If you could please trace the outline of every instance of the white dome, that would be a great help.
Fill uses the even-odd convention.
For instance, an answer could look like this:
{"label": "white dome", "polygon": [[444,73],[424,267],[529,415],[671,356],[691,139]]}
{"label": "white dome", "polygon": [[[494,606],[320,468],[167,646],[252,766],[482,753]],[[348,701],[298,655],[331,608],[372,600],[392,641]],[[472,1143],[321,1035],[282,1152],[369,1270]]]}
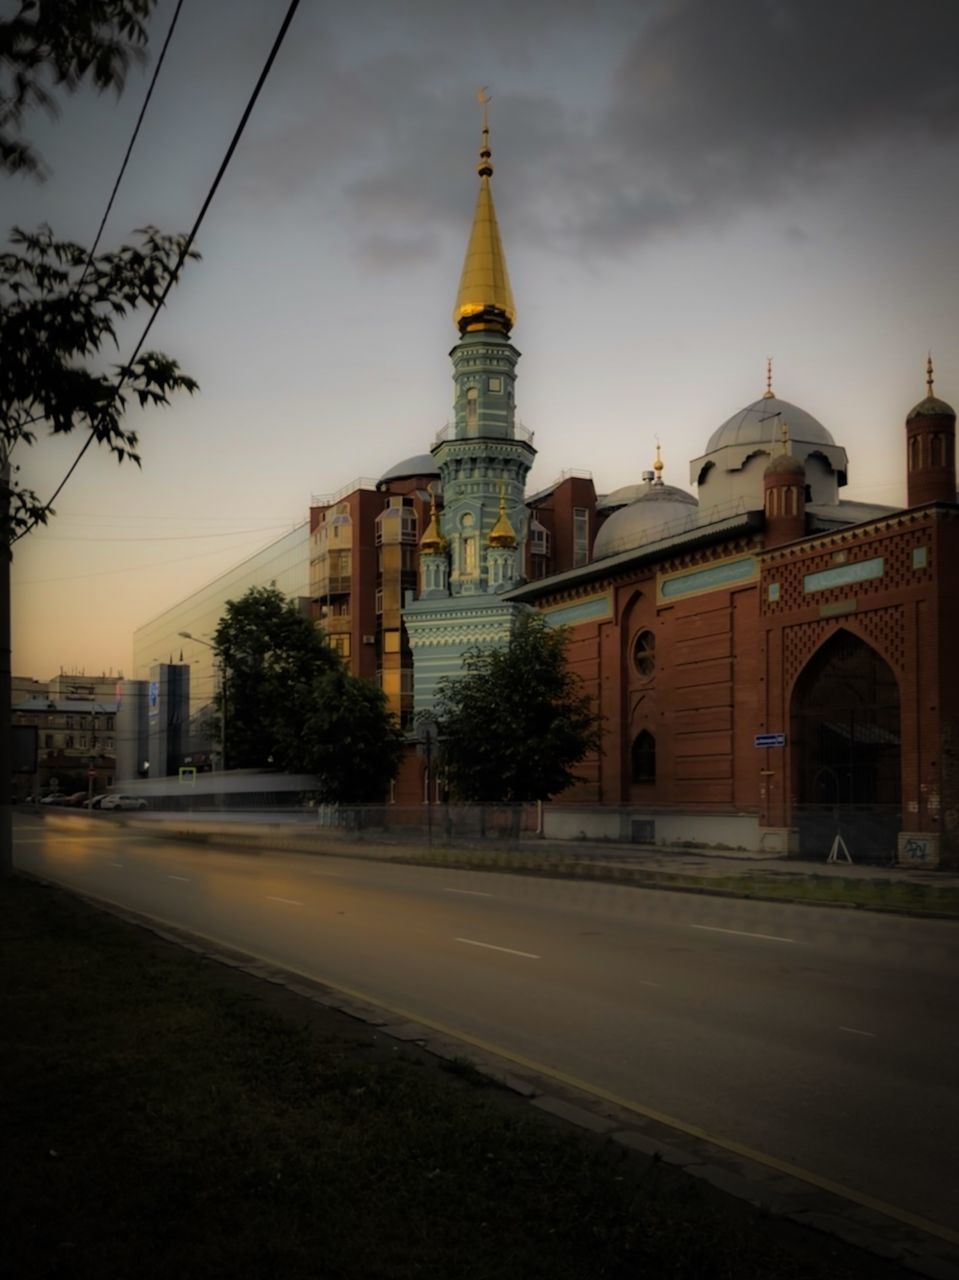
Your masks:
{"label": "white dome", "polygon": [[787,425],[790,440],[834,446],[835,442],[828,430],[811,415],[799,407],[775,397],[761,398],[733,415],[710,436],[704,452],[708,454],[727,446],[772,443],[780,440],[782,423]]}
{"label": "white dome", "polygon": [[608,517],[596,537],[592,556],[594,560],[628,551],[695,524],[698,516],[698,504],[696,498],[684,490],[668,485],[652,483],[641,486],[629,486],[641,490],[638,497],[628,505],[621,508]]}

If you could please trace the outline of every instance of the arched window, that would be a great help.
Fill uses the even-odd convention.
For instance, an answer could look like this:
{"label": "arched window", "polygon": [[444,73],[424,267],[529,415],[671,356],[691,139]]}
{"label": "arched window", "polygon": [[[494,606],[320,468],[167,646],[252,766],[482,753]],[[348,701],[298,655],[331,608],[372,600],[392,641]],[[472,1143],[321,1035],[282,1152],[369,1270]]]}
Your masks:
{"label": "arched window", "polygon": [[633,663],[638,673],[643,676],[651,676],[655,669],[655,637],[652,631],[644,630],[637,635],[633,647]]}
{"label": "arched window", "polygon": [[468,387],[466,394],[466,420],[467,426],[475,426],[477,422],[478,408],[478,392],[476,387]]}
{"label": "arched window", "polygon": [[654,736],[648,730],[643,730],[638,734],[633,743],[631,751],[631,778],[633,783],[642,784],[654,783],[656,779],[656,748]]}

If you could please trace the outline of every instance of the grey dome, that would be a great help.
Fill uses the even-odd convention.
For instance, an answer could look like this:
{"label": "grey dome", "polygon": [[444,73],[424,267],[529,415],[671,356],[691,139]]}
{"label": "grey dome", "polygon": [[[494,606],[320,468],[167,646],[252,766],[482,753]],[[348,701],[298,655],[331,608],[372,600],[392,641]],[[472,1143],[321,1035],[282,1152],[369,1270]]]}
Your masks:
{"label": "grey dome", "polygon": [[430,454],[424,454],[410,457],[396,464],[384,473],[376,483],[380,484],[394,480],[407,479],[422,476],[440,476],[439,468],[434,457]]}
{"label": "grey dome", "polygon": [[733,415],[711,435],[704,451],[707,455],[726,446],[761,444],[769,444],[780,440],[782,422],[788,426],[790,440],[833,446],[836,442],[824,426],[803,409],[777,397],[761,398]]}
{"label": "grey dome", "polygon": [[698,501],[690,493],[670,485],[652,483],[637,487],[643,490],[637,498],[608,517],[597,535],[593,550],[594,560],[635,549],[646,543],[680,530],[695,522],[698,514]]}
{"label": "grey dome", "polygon": [[596,504],[597,510],[602,511],[606,510],[613,511],[630,504],[646,493],[650,487],[649,482],[646,482],[624,485],[609,493],[598,497]]}

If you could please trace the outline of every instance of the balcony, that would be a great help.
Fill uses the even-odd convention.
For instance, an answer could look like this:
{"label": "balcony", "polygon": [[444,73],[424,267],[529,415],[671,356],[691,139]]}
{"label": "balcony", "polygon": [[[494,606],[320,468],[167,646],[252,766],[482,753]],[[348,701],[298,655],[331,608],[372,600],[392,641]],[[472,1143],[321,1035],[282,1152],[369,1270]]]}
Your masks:
{"label": "balcony", "polygon": [[314,600],[321,602],[330,595],[350,594],[352,587],[352,577],[348,574],[343,575],[331,575],[318,578],[314,581],[312,589]]}

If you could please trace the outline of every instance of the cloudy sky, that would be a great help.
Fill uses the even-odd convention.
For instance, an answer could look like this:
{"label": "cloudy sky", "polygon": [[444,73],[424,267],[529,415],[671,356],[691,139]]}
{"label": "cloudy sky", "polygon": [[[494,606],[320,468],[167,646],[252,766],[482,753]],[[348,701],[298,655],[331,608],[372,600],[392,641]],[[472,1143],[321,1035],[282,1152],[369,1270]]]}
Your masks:
{"label": "cloudy sky", "polygon": [[[142,472],[89,452],[59,501],[57,519],[16,547],[14,671],[45,679],[60,669],[130,669],[133,628],[305,517],[310,499],[425,450],[450,413],[451,312],[476,191],[477,85],[489,85],[497,208],[519,313],[513,339],[523,353],[516,403],[539,448],[533,490],[569,467],[592,471],[599,492],[639,478],[661,438],[668,481],[690,487],[688,465],[716,426],[762,391],[766,355],[775,356],[775,391],[818,417],[850,453],[849,497],[894,504],[904,501],[902,419],[923,392],[923,360],[933,349],[938,394],[959,403],[958,82],[950,57],[959,44],[959,7],[954,0],[544,0],[457,5],[435,0],[304,1],[198,240],[200,252],[151,338],[201,382],[201,392],[164,411],[130,415],[142,442]],[[183,232],[192,224],[287,7],[273,0],[186,0],[103,247],[118,245],[143,223]],[[27,127],[50,169],[46,182],[2,178],[5,224],[50,223],[60,236],[91,242],[144,94],[147,73],[133,73],[124,96],[66,98],[58,121],[32,116]],[[76,448],[44,437],[21,457],[21,478],[42,494],[55,488]],[[173,15],[173,0],[161,0],[151,27],[154,58]]]}

